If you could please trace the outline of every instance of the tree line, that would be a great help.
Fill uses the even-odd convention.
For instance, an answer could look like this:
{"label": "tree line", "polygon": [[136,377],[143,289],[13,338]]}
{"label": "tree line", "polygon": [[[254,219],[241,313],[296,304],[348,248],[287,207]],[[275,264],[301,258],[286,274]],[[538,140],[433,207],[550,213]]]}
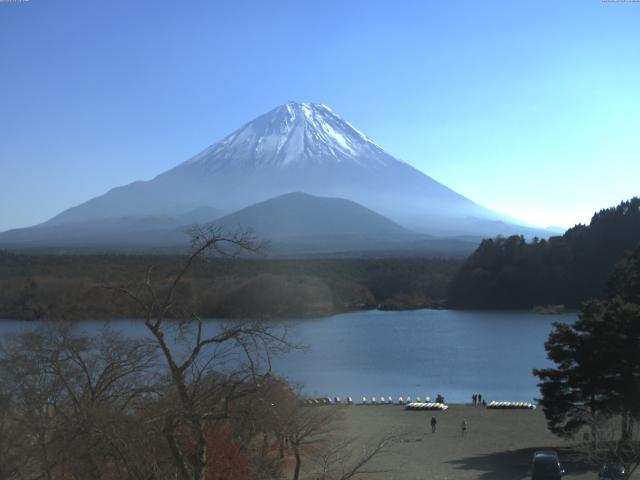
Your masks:
{"label": "tree line", "polygon": [[555,367],[533,370],[540,380],[541,403],[550,430],[559,436],[574,437],[583,432],[585,441],[582,446],[588,455],[600,463],[613,463],[625,466],[625,478],[630,478],[640,463],[640,247],[619,262],[607,283],[607,294],[602,299],[585,302],[581,308],[578,320],[574,324],[556,323],[545,346],[549,359],[554,362]]}
{"label": "tree line", "polygon": [[462,308],[531,308],[537,305],[564,305],[568,307],[577,307],[585,300],[605,294],[606,282],[616,263],[626,252],[635,248],[640,240],[640,198],[634,198],[615,207],[602,210],[594,214],[589,225],[578,225],[568,230],[564,235],[528,242],[521,236],[484,240],[477,249],[463,264],[453,277],[448,288],[448,301],[451,306]]}
{"label": "tree line", "polygon": [[[194,309],[206,318],[266,318],[320,316],[366,308],[416,308],[443,305],[448,283],[459,264],[456,260],[404,259],[318,259],[278,260],[254,257],[248,258],[210,258],[195,265],[182,280],[177,296],[192,303]],[[134,318],[135,305],[122,298],[117,298],[103,286],[146,275],[148,265],[154,265],[154,277],[159,285],[175,274],[184,257],[156,255],[31,255],[0,252],[0,318],[27,319],[57,318],[70,320],[124,318]]]}

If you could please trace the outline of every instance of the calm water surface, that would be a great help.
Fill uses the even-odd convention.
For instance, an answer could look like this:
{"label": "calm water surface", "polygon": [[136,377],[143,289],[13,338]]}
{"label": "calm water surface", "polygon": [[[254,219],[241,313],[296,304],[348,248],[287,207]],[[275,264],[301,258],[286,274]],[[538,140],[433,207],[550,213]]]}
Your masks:
{"label": "calm water surface", "polygon": [[441,392],[447,401],[467,403],[474,392],[482,393],[485,399],[530,401],[539,395],[532,369],[549,365],[543,345],[555,321],[571,323],[577,318],[575,314],[547,316],[523,312],[491,312],[436,310],[418,310],[399,312],[368,311],[339,315],[318,320],[293,322],[292,334],[310,346],[309,352],[296,352],[277,362],[276,367],[292,379],[305,382],[308,393],[343,397],[347,394],[359,399],[363,396],[432,396]]}
{"label": "calm water surface", "polygon": [[[410,397],[441,394],[450,402],[469,402],[472,393],[479,392],[488,400],[531,401],[539,395],[531,369],[548,365],[543,345],[555,321],[572,322],[577,318],[575,313],[549,316],[522,312],[492,312],[437,310],[416,310],[399,312],[366,311],[338,315],[320,319],[277,322],[288,329],[290,338],[309,347],[303,351],[294,351],[274,361],[274,370],[295,383],[302,384],[306,393],[319,396],[351,396],[358,400],[363,396]],[[131,336],[145,336],[144,326],[135,321],[114,321],[109,324]],[[0,333],[11,333],[33,328],[34,323],[1,321]],[[106,322],[90,321],[83,324],[87,330],[99,330]]]}

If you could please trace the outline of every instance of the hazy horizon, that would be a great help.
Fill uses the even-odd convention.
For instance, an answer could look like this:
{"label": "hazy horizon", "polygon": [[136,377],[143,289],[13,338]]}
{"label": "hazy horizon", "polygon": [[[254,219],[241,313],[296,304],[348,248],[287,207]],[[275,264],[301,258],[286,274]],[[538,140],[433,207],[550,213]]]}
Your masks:
{"label": "hazy horizon", "polygon": [[0,62],[3,73],[0,160],[0,231],[38,223],[117,186],[148,179],[184,161],[257,116],[289,100],[324,103],[395,156],[483,206],[542,227],[588,222],[593,212],[638,194],[639,161],[640,85],[640,4],[631,2],[536,2],[531,4],[406,2],[392,5],[376,2],[328,2],[299,9],[295,2],[213,4],[154,2],[88,4],[77,1],[60,3],[33,1],[0,3],[0,38],[6,47]]}

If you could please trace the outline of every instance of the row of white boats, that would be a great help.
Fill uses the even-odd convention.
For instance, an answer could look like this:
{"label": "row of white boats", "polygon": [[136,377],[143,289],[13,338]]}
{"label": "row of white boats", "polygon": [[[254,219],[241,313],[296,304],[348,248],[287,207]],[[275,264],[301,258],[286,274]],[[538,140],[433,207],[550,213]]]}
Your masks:
{"label": "row of white boats", "polygon": [[304,400],[305,405],[350,405],[354,404],[352,397],[347,397],[343,400],[339,397],[334,397],[334,399],[327,397],[320,397],[322,398],[308,399]]}
{"label": "row of white boats", "polygon": [[[363,397],[359,405],[402,405],[408,410],[436,410],[443,411],[449,408],[444,402],[431,402],[430,396],[425,397],[424,401],[418,396],[413,402],[411,397],[399,397],[395,400],[391,397],[382,396],[378,397]],[[348,396],[344,399],[337,397],[332,398],[326,397],[304,400],[305,405],[354,405],[353,398]],[[536,409],[536,405],[528,402],[492,401],[485,407],[489,409]]]}
{"label": "row of white boats", "polygon": [[[359,405],[407,405],[411,403],[423,403],[420,396],[416,398],[415,402],[412,402],[411,397],[398,397],[396,401],[391,397],[382,396],[378,397],[373,397],[363,397]],[[332,399],[328,397],[320,397],[322,398],[308,399],[303,402],[308,405],[350,405],[354,404],[352,397],[346,397],[344,400],[339,397],[335,397]],[[426,396],[424,400],[425,403],[430,402],[430,397]]]}
{"label": "row of white boats", "polygon": [[[401,396],[394,401],[392,397],[386,397],[382,396],[378,398],[376,397],[371,397],[370,400],[367,397],[363,397],[361,404],[364,405],[380,405],[384,404],[393,405],[406,405],[412,403],[411,397],[407,397],[405,398]],[[417,397],[415,402],[422,403],[421,397]],[[424,402],[430,402],[430,397],[426,396]]]}
{"label": "row of white boats", "polygon": [[436,402],[420,402],[419,401],[408,403],[405,407],[405,409],[410,410],[429,410],[444,411],[449,408],[447,404]]}
{"label": "row of white boats", "polygon": [[536,405],[528,402],[519,402],[499,401],[501,402],[495,401],[491,401],[486,408],[491,409],[536,409]]}

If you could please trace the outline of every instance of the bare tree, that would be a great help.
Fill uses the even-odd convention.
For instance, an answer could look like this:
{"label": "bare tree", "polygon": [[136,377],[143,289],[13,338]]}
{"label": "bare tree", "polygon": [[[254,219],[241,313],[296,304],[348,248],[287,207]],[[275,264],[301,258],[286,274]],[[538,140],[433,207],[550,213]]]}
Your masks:
{"label": "bare tree", "polygon": [[298,480],[300,476],[303,455],[306,454],[312,458],[316,456],[324,445],[329,441],[329,436],[331,432],[331,425],[335,417],[335,412],[326,408],[316,408],[308,406],[299,406],[286,420],[285,433],[290,440],[293,450],[295,459],[295,463],[293,475],[293,480]]}
{"label": "bare tree", "polygon": [[[258,253],[262,248],[247,231],[227,236],[221,229],[212,227],[195,227],[191,232],[193,249],[181,268],[167,284],[157,287],[153,282],[153,268],[149,269],[146,280],[140,285],[132,287],[116,287],[116,291],[134,302],[138,307],[145,325],[161,352],[175,396],[175,403],[165,411],[163,433],[180,477],[185,480],[204,480],[208,474],[212,477],[216,474],[208,457],[209,449],[208,431],[218,422],[228,418],[233,414],[232,403],[255,392],[262,377],[271,370],[271,354],[288,346],[283,334],[276,334],[265,324],[258,322],[224,322],[208,325],[186,305],[177,298],[181,282],[196,263],[210,254],[234,256],[247,252]],[[179,318],[175,322],[168,318]]]}
{"label": "bare tree", "polygon": [[317,408],[305,406],[292,386],[271,374],[271,357],[291,348],[284,331],[256,321],[204,321],[195,313],[182,283],[192,269],[210,254],[234,256],[247,252],[258,252],[261,248],[246,231],[228,236],[214,227],[193,229],[193,252],[174,274],[156,279],[151,267],[142,281],[108,288],[136,306],[147,335],[142,339],[128,338],[106,329],[88,334],[76,326],[63,323],[46,324],[37,330],[5,339],[0,350],[0,480],[46,479],[149,480],[262,480],[283,478],[289,450],[294,452],[293,479],[300,480],[303,461],[313,476],[327,480],[352,478],[365,472],[370,460],[384,449],[386,441],[359,453],[343,440],[336,444],[336,407]]}
{"label": "bare tree", "polygon": [[[285,458],[285,447],[292,451],[294,459],[292,479],[296,480],[305,477],[321,480],[346,480],[363,475],[384,472],[380,469],[368,469],[373,459],[388,451],[390,446],[402,435],[394,433],[387,434],[374,443],[362,443],[356,438],[346,438],[340,430],[340,420],[347,407],[333,405],[319,406],[309,405],[285,382],[275,379],[270,382],[271,387],[262,400],[271,413],[263,416],[269,419],[269,425],[275,436],[280,457]],[[307,465],[303,476],[303,462]]]}
{"label": "bare tree", "polygon": [[72,475],[78,478],[118,478],[139,480],[151,478],[148,458],[136,446],[145,432],[151,432],[136,413],[137,405],[143,404],[155,395],[153,384],[148,376],[154,355],[150,347],[107,331],[92,337],[76,334],[69,325],[57,324],[5,340],[0,358],[0,373],[2,385],[13,393],[4,413],[14,427],[11,441],[18,458],[20,476],[52,479]]}
{"label": "bare tree", "polygon": [[24,447],[20,433],[20,428],[19,424],[16,420],[12,395],[8,391],[4,391],[4,385],[0,384],[0,480],[6,480],[15,478],[22,466],[22,452]]}
{"label": "bare tree", "polygon": [[640,428],[637,422],[612,412],[600,412],[589,419],[591,436],[580,446],[580,451],[591,461],[599,465],[608,464],[614,464],[623,466],[625,471],[624,479],[629,479],[640,465]]}
{"label": "bare tree", "polygon": [[325,450],[321,452],[315,460],[317,467],[314,477],[320,480],[348,480],[363,475],[370,475],[388,473],[387,469],[370,468],[371,461],[389,451],[389,447],[400,438],[400,434],[389,433],[371,444],[361,444],[358,438],[347,438],[333,443]]}

